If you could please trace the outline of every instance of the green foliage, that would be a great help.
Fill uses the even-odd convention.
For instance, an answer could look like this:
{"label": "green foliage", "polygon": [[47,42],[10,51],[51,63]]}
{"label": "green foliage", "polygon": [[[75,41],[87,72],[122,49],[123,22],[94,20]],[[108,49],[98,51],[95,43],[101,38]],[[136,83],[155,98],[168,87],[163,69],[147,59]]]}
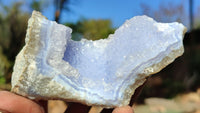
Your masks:
{"label": "green foliage", "polygon": [[107,38],[109,34],[114,33],[114,30],[116,30],[112,28],[112,24],[110,20],[83,20],[81,21],[80,21],[75,24],[66,24],[66,25],[71,27],[73,30],[73,34],[72,38],[75,40],[80,40],[81,35],[82,33],[83,37],[89,40],[96,40],[103,39]]}
{"label": "green foliage", "polygon": [[5,77],[1,76],[0,77],[0,85],[3,84],[7,83],[6,82],[6,81]]}
{"label": "green foliage", "polygon": [[20,7],[22,3],[16,3],[9,7],[5,6],[4,5],[3,10],[0,14],[0,78],[0,83],[4,83],[5,82],[9,83],[11,78],[12,68],[16,56],[21,49],[24,44],[24,40],[26,32],[28,17],[29,19],[29,14],[27,13],[22,12],[20,9]]}
{"label": "green foliage", "polygon": [[199,20],[195,22],[194,28],[196,29],[200,29],[200,20]]}
{"label": "green foliage", "polygon": [[21,3],[17,3],[13,5],[12,8],[6,8],[5,10],[5,14],[0,16],[0,45],[2,46],[3,52],[8,58],[10,61],[14,62],[15,57],[24,44],[24,40],[26,32],[27,25],[27,21],[29,17],[29,14],[27,13],[22,13],[20,10]]}
{"label": "green foliage", "polygon": [[0,76],[4,74],[3,71],[4,73],[4,69],[8,69],[10,67],[10,63],[7,58],[2,52],[1,46],[0,48],[0,63],[1,61],[0,66]]}
{"label": "green foliage", "polygon": [[34,0],[31,4],[31,8],[35,10],[40,11],[42,10],[42,5],[41,7],[42,3],[43,2]]}
{"label": "green foliage", "polygon": [[40,11],[40,12],[44,10],[45,10],[45,8],[49,7],[49,6],[51,2],[52,1],[44,0],[31,0],[30,4],[29,5],[31,9],[32,7],[32,10]]}
{"label": "green foliage", "polygon": [[10,66],[11,66],[9,61],[7,60],[6,56],[3,55],[1,47],[0,48],[0,85],[5,83],[6,81],[5,76],[6,78],[5,73],[7,73],[9,70]]}

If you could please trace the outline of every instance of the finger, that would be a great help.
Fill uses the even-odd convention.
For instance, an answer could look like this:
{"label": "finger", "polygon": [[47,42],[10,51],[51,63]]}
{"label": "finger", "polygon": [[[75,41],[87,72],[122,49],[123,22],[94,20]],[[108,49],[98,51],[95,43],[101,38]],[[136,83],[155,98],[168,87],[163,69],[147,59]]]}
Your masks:
{"label": "finger", "polygon": [[77,103],[70,103],[68,106],[67,111],[66,109],[65,113],[88,113],[91,107],[81,104]]}
{"label": "finger", "polygon": [[100,113],[103,109],[103,107],[97,106],[92,106],[89,112],[87,113]]}
{"label": "finger", "polygon": [[123,107],[119,107],[114,109],[112,113],[134,113],[132,108],[129,106],[125,106]]}
{"label": "finger", "polygon": [[0,110],[6,111],[12,113],[44,113],[44,111],[39,105],[32,101],[28,99],[18,95],[5,91],[0,91]]}

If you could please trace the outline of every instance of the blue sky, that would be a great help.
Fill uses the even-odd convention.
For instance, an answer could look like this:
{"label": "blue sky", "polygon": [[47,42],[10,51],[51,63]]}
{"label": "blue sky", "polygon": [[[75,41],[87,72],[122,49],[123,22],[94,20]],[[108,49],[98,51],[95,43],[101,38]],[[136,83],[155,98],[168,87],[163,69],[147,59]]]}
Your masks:
{"label": "blue sky", "polygon": [[[162,3],[174,2],[174,0],[77,0],[78,2],[73,5],[70,5],[71,8],[73,13],[63,13],[62,16],[61,22],[69,21],[70,22],[75,22],[80,19],[82,18],[93,19],[111,19],[113,23],[114,26],[117,27],[124,23],[125,20],[129,19],[134,16],[139,15],[143,15],[142,9],[141,8],[141,4],[143,3],[147,4],[153,8],[156,9]],[[49,12],[44,11],[44,13],[47,17],[49,14],[49,18],[51,18]],[[175,3],[179,3],[183,0],[176,0]],[[52,6],[51,8],[52,12],[54,9]]]}
{"label": "blue sky", "polygon": [[[159,9],[160,4],[171,4],[169,3],[175,4],[179,4],[183,2],[185,9],[187,15],[188,13],[188,4],[189,0],[75,0],[78,1],[74,4],[70,5],[71,10],[72,8],[72,13],[63,13],[62,16],[61,21],[62,23],[67,21],[70,22],[75,22],[81,19],[81,18],[92,19],[111,19],[114,27],[118,27],[124,23],[126,21],[125,20],[129,19],[134,16],[139,15],[143,15],[143,10],[142,12],[141,4],[146,4],[152,8],[152,9],[157,10]],[[55,16],[50,13],[55,10],[54,9],[52,6],[48,9],[52,11],[46,11],[42,12],[50,19],[53,19],[53,16]],[[200,5],[200,0],[194,0],[194,11],[196,11]],[[186,25],[188,25],[189,21],[188,19],[184,19],[187,20],[183,23]]]}
{"label": "blue sky", "polygon": [[[70,5],[72,12],[62,13],[61,23],[70,22],[76,22],[82,18],[91,19],[108,19],[112,20],[114,28],[115,27],[117,27],[124,23],[125,20],[129,19],[134,16],[139,15],[143,15],[143,10],[142,12],[141,4],[146,4],[152,8],[150,9],[158,10],[160,4],[168,4],[172,3],[175,4],[179,4],[182,2],[184,3],[184,7],[187,15],[188,13],[188,0],[72,0],[77,2],[73,3],[75,4]],[[47,6],[44,6],[44,10],[42,12],[48,19],[53,20],[54,20],[54,15],[55,7],[51,4],[53,4],[52,0],[43,0]],[[12,2],[19,1],[25,2],[23,6],[23,10],[26,10],[31,12],[29,6],[29,2],[32,0],[3,0],[3,3],[8,5],[12,3]],[[196,14],[199,6],[199,12],[200,10],[200,0],[194,0],[194,13]],[[185,24],[189,24],[186,20]]]}

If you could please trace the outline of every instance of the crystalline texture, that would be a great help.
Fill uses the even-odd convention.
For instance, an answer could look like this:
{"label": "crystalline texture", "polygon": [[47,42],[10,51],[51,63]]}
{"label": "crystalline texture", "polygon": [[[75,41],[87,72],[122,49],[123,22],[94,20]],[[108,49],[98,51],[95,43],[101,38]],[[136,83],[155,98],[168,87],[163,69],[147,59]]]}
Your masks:
{"label": "crystalline texture", "polygon": [[73,41],[71,38],[71,34],[72,30],[68,27],[56,23],[48,20],[38,12],[34,11],[28,23],[28,28],[26,38],[26,44],[16,58],[12,80],[12,91],[21,95],[39,99],[63,99],[63,100],[79,102],[89,105],[98,105],[106,107],[112,107],[128,105],[130,99],[136,88],[140,86],[146,80],[145,78],[150,75],[159,71],[183,53],[183,46],[182,42],[184,33],[186,29],[182,24],[176,22],[172,23],[158,23],[146,16],[137,16],[127,21],[118,29],[106,39],[94,41],[82,39],[81,41]]}

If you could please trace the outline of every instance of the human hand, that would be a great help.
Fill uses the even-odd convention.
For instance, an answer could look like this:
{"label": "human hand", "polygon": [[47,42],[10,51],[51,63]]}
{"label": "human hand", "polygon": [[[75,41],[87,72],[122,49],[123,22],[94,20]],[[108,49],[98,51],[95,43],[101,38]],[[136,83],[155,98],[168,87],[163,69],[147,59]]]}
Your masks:
{"label": "human hand", "polygon": [[[0,91],[0,112],[5,113],[45,113],[44,106],[41,106],[41,103],[36,103],[38,102],[33,101],[21,96],[14,94],[10,92],[4,91]],[[133,113],[133,111],[131,107],[130,106],[127,106],[123,107],[115,108],[113,111],[113,113]]]}
{"label": "human hand", "polygon": [[115,108],[112,113],[134,113],[132,108],[129,106],[125,106],[123,107]]}
{"label": "human hand", "polygon": [[37,103],[24,97],[17,95],[7,91],[0,91],[0,112],[5,113],[44,113],[44,111],[43,107],[42,107]]}

